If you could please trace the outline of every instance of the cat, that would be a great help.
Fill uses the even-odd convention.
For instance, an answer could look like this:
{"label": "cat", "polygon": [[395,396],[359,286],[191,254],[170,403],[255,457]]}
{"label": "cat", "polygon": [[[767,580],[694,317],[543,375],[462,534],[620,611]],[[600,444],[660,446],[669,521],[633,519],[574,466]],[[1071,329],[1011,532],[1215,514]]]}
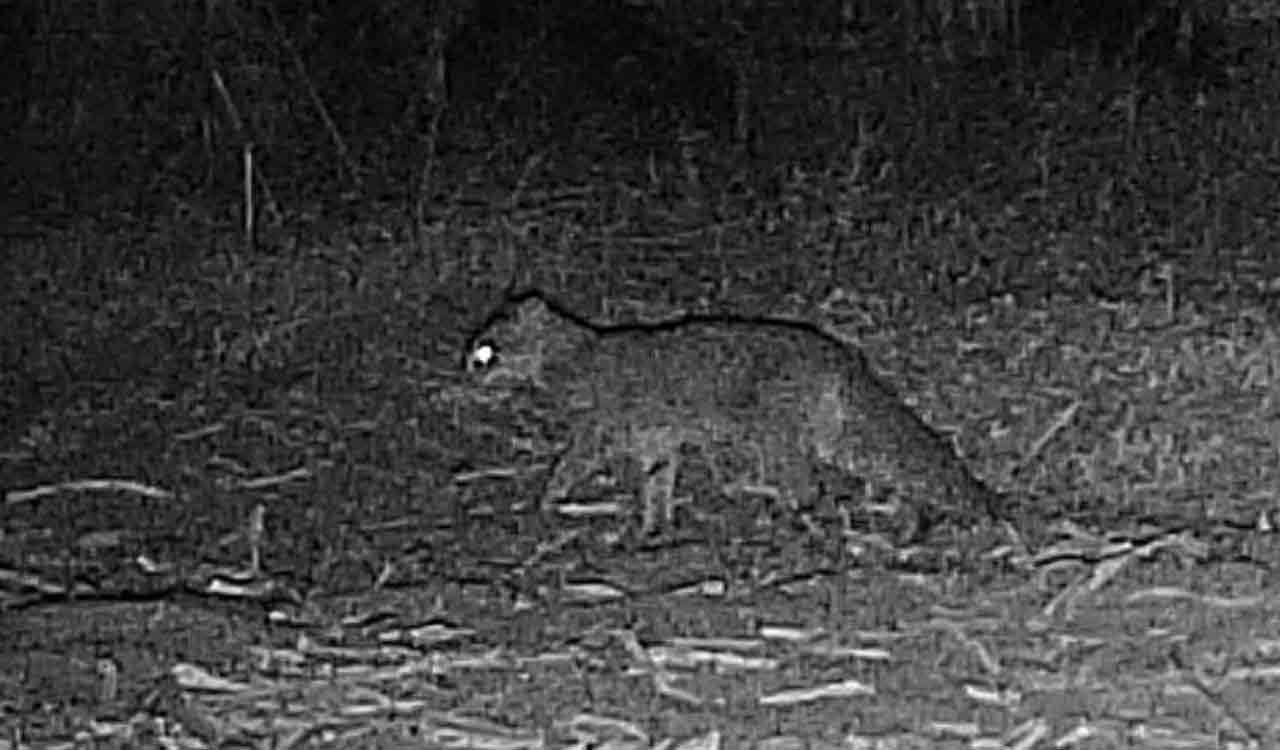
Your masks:
{"label": "cat", "polygon": [[830,467],[879,494],[891,493],[914,514],[906,536],[919,539],[938,522],[975,523],[1000,517],[1000,496],[977,480],[947,445],[873,373],[861,350],[808,323],[782,319],[697,316],[643,324],[600,325],[575,315],[538,292],[510,297],[471,340],[464,365],[477,384],[490,388],[528,387],[552,401],[571,427],[567,446],[555,461],[541,498],[542,508],[551,509],[620,456],[637,462],[644,478],[642,531],[648,533],[671,521],[682,449],[693,448],[712,458],[731,452],[754,456],[755,476],[724,483],[726,489],[765,490],[793,509],[813,502],[819,490],[816,471]]}

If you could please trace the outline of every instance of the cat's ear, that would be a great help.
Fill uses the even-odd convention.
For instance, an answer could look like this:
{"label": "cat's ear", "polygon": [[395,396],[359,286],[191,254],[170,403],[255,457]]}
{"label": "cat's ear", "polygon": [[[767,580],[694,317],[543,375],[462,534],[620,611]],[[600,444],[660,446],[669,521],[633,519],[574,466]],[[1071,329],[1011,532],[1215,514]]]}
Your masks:
{"label": "cat's ear", "polygon": [[515,306],[515,318],[522,325],[543,325],[558,317],[554,312],[545,297],[537,293],[529,293],[513,299]]}
{"label": "cat's ear", "polygon": [[590,321],[582,317],[539,290],[532,290],[517,295],[509,299],[505,306],[507,318],[513,321],[519,330],[532,334],[537,333],[543,336],[564,336],[570,334],[589,334],[594,328]]}

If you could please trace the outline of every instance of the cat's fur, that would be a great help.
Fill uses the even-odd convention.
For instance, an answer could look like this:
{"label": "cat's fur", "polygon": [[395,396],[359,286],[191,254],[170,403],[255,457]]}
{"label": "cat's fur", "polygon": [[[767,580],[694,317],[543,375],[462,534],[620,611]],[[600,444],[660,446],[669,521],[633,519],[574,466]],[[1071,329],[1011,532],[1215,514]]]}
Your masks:
{"label": "cat's fur", "polygon": [[646,530],[669,518],[682,447],[695,447],[710,457],[727,450],[755,455],[758,477],[734,477],[737,485],[769,486],[791,508],[812,501],[818,489],[814,471],[824,465],[902,500],[918,518],[917,531],[941,520],[969,523],[997,515],[997,495],[974,478],[948,445],[926,425],[871,371],[861,351],[814,326],[794,321],[721,317],[690,317],[657,324],[599,326],[577,317],[537,294],[513,298],[492,317],[468,349],[467,366],[482,383],[531,386],[554,399],[572,427],[568,446],[557,459],[541,500],[552,507],[618,455],[637,461],[646,478],[643,493]]}

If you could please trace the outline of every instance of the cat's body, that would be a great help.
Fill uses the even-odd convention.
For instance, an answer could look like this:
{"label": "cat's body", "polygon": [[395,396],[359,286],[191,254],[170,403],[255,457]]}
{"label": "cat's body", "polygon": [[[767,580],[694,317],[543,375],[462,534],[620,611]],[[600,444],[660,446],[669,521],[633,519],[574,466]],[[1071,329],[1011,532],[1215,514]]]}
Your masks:
{"label": "cat's body", "polygon": [[790,507],[806,504],[818,493],[815,471],[824,465],[899,497],[927,524],[937,520],[970,521],[996,513],[994,493],[975,479],[950,449],[874,375],[858,349],[808,324],[787,321],[726,318],[688,318],[663,324],[604,327],[590,325],[533,296],[513,301],[478,338],[470,363],[486,382],[530,382],[562,405],[572,429],[567,449],[556,461],[542,501],[553,506],[618,455],[637,461],[646,479],[643,494],[646,528],[659,524],[669,515],[682,448],[696,448],[709,458],[726,453],[755,456],[753,476],[733,476],[728,484],[768,488]]}

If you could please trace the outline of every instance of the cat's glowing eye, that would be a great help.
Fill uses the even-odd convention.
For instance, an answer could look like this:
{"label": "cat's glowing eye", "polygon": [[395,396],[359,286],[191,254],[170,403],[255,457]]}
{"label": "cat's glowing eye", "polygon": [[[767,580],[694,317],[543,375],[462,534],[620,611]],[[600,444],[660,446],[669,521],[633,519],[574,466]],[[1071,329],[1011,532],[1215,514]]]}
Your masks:
{"label": "cat's glowing eye", "polygon": [[490,344],[481,344],[472,349],[467,358],[466,363],[466,367],[469,372],[481,371],[489,369],[498,359],[498,354],[495,348]]}

